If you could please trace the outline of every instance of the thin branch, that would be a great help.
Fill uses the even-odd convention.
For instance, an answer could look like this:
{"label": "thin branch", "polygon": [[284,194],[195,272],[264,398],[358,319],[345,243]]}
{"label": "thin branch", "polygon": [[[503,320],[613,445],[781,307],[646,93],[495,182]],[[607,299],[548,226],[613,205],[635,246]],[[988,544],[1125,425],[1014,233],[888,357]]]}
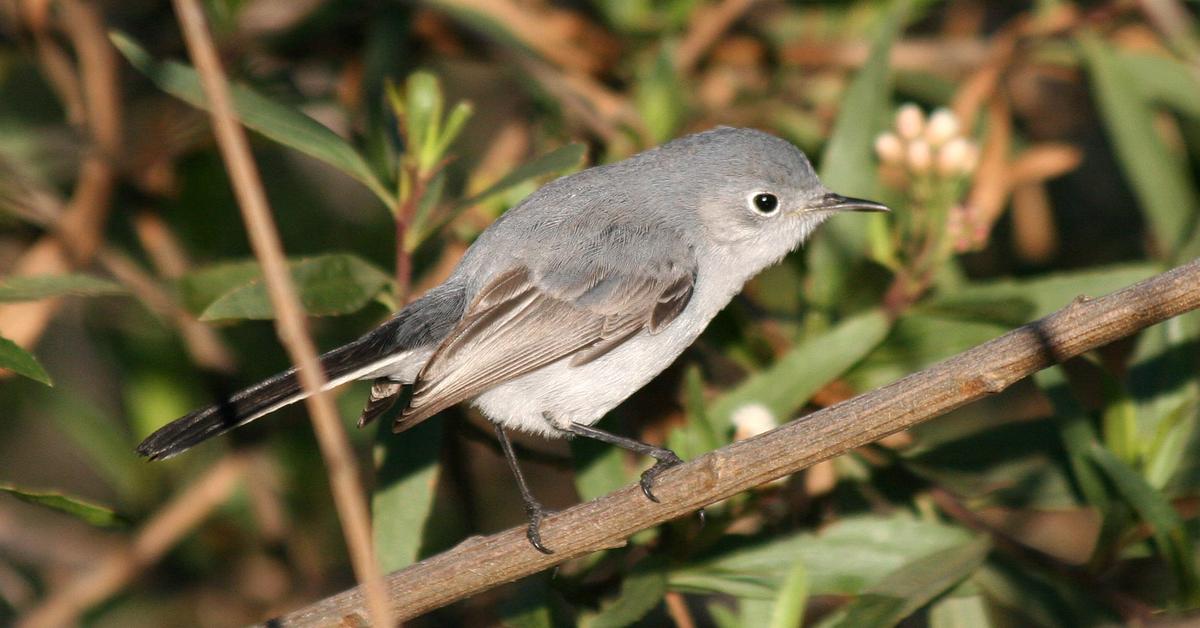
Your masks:
{"label": "thin branch", "polygon": [[[817,412],[756,437],[740,441],[667,471],[656,480],[655,493],[662,503],[647,501],[636,484],[547,517],[541,527],[543,542],[556,553],[545,555],[529,546],[524,525],[492,536],[470,538],[455,548],[386,576],[392,612],[403,620],[600,549],[619,546],[634,533],[694,511],[706,505],[805,468],[1003,390],[1040,369],[1101,346],[1172,317],[1200,307],[1200,259],[1094,301],[1083,297],[1061,310],[894,383]],[[364,619],[362,594],[354,588],[270,622],[274,626],[355,625]]]}
{"label": "thin branch", "polygon": [[130,544],[101,558],[83,573],[60,589],[55,591],[21,620],[18,625],[27,628],[66,626],[76,624],[82,613],[120,591],[147,566],[156,562],[185,535],[207,517],[216,507],[225,502],[244,475],[249,461],[246,454],[235,454],[226,457],[209,468],[204,475],[176,497],[149,520],[134,537]]}
{"label": "thin branch", "polygon": [[674,58],[676,69],[682,74],[690,73],[703,56],[752,6],[758,0],[724,0],[718,4],[704,6],[695,11],[690,22],[687,34],[676,49]]}
{"label": "thin branch", "polygon": [[263,269],[267,290],[276,315],[276,330],[297,371],[300,384],[309,396],[306,401],[330,480],[331,487],[356,577],[365,588],[371,618],[375,626],[389,626],[390,621],[380,570],[373,550],[369,513],[352,450],[330,395],[321,392],[327,381],[319,363],[316,349],[307,331],[303,309],[291,281],[282,247],[244,130],[237,122],[228,91],[228,86],[200,3],[196,0],[174,0],[174,6],[189,53],[200,77],[204,93],[209,103],[213,126],[219,149],[226,164],[253,249]]}
{"label": "thin branch", "polygon": [[[120,154],[122,133],[121,106],[116,54],[108,40],[105,24],[99,9],[91,3],[78,0],[63,0],[60,4],[62,29],[71,42],[78,60],[78,68],[63,67],[65,55],[49,34],[43,33],[37,37],[38,46],[54,46],[53,52],[42,56],[46,72],[70,84],[69,94],[63,91],[67,110],[81,110],[91,145],[79,165],[79,173],[72,196],[62,217],[56,224],[56,229],[71,236],[75,246],[69,250],[56,234],[47,235],[26,250],[11,271],[10,276],[65,273],[89,262],[103,239],[103,232],[116,182],[115,157]],[[0,306],[0,334],[23,347],[33,347],[64,300],[57,298]],[[72,106],[71,98],[79,101]]]}

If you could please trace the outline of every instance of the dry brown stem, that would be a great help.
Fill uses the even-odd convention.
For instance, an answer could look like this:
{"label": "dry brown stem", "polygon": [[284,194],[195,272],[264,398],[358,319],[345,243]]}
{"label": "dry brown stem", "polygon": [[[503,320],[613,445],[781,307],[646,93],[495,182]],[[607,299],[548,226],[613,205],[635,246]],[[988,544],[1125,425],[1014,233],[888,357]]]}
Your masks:
{"label": "dry brown stem", "polygon": [[722,0],[719,4],[701,7],[693,14],[687,33],[676,50],[674,59],[676,68],[682,74],[690,73],[708,49],[719,40],[722,35],[758,0]]}
{"label": "dry brown stem", "polygon": [[173,4],[182,29],[189,54],[198,73],[209,105],[215,137],[230,177],[254,252],[262,267],[267,290],[276,315],[276,330],[297,371],[300,384],[309,396],[306,401],[320,448],[326,464],[335,503],[346,539],[355,574],[365,591],[369,616],[377,626],[391,625],[379,567],[373,549],[369,514],[352,449],[330,395],[322,391],[326,383],[314,343],[308,333],[303,310],[291,280],[281,242],[270,211],[265,192],[244,131],[237,121],[228,92],[228,85],[200,3],[196,0],[175,0]]}
{"label": "dry brown stem", "polygon": [[[894,383],[817,412],[756,437],[740,441],[667,471],[656,480],[655,492],[662,503],[647,501],[636,484],[547,517],[541,528],[543,542],[556,553],[545,555],[530,547],[523,526],[487,537],[472,537],[453,549],[386,576],[391,608],[397,618],[406,619],[594,551],[623,544],[635,532],[690,513],[706,505],[805,468],[1002,390],[1041,369],[1122,338],[1151,325],[1200,307],[1200,259],[1096,300],[1081,297],[1061,310]],[[354,625],[364,619],[362,594],[353,588],[273,621],[276,626]]]}
{"label": "dry brown stem", "polygon": [[209,469],[203,476],[175,498],[147,522],[135,536],[132,543],[103,557],[79,577],[53,593],[21,620],[18,625],[24,628],[56,627],[76,624],[82,613],[121,590],[148,565],[155,563],[186,534],[226,500],[246,471],[249,460],[245,454],[234,454],[223,459]]}
{"label": "dry brown stem", "polygon": [[[64,106],[72,110],[72,99],[78,99],[78,106],[92,143],[81,163],[75,189],[64,213],[55,226],[57,231],[67,235],[75,244],[69,249],[57,233],[47,235],[30,247],[14,267],[11,274],[17,276],[64,273],[89,261],[101,242],[116,177],[113,159],[118,154],[122,132],[116,54],[108,40],[102,16],[93,4],[74,0],[64,0],[60,3],[62,28],[73,45],[79,68],[77,72],[66,66],[65,54],[57,50],[41,56],[48,73],[70,83],[66,89]],[[60,298],[24,303],[7,304],[0,308],[0,335],[26,348],[34,345],[62,302]],[[43,45],[57,45],[47,36],[37,39]]]}

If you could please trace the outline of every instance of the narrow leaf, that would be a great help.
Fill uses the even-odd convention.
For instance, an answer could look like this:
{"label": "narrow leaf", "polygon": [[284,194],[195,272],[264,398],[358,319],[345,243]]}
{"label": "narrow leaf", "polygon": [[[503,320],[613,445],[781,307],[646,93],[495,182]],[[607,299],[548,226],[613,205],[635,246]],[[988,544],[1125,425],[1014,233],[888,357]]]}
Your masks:
{"label": "narrow leaf", "polygon": [[15,276],[0,282],[0,302],[34,301],[50,297],[69,296],[101,296],[127,294],[126,290],[120,285],[104,279],[82,274]]}
{"label": "narrow leaf", "polygon": [[562,174],[576,169],[582,165],[586,151],[586,145],[578,143],[572,143],[549,152],[521,165],[484,190],[457,203],[437,225],[429,229],[415,229],[411,231],[411,240],[406,244],[413,250],[431,235],[438,232],[453,221],[467,209],[528,180],[555,174]]}
{"label": "narrow leaf", "polygon": [[1173,259],[1193,222],[1199,197],[1182,155],[1173,153],[1160,136],[1154,124],[1155,110],[1137,89],[1129,89],[1136,81],[1112,50],[1097,35],[1086,33],[1078,39],[1093,84],[1098,106],[1122,167],[1132,186],[1158,244],[1168,260]]}
{"label": "narrow leaf", "polygon": [[1132,79],[1144,98],[1156,104],[1164,106],[1195,118],[1200,118],[1200,98],[1195,97],[1200,91],[1200,82],[1193,68],[1175,59],[1155,54],[1116,51],[1116,55],[1123,66],[1123,73]]}
{"label": "narrow leaf", "polygon": [[775,417],[790,417],[820,388],[842,374],[874,349],[886,336],[890,326],[887,316],[879,311],[871,311],[845,320],[829,331],[806,341],[793,348],[768,368],[753,375],[734,389],[716,400],[709,413],[717,425],[729,425],[729,419],[737,408],[749,403],[760,403],[766,405]]}
{"label": "narrow leaf", "polygon": [[929,628],[989,628],[994,625],[989,615],[987,598],[981,594],[972,595],[953,595],[939,601],[932,606],[929,613]]}
{"label": "narrow leaf", "polygon": [[[340,315],[355,312],[372,302],[376,295],[387,288],[391,280],[386,273],[358,257],[347,254],[330,254],[300,260],[291,264],[292,277],[301,301],[307,313],[314,316]],[[275,315],[263,279],[254,280],[223,295],[207,307],[201,316],[201,320],[244,319],[270,319]]]}
{"label": "narrow leaf", "polygon": [[[840,194],[870,198],[877,193],[876,170],[873,155],[874,139],[889,103],[890,86],[889,55],[892,42],[898,37],[905,23],[911,4],[908,0],[893,0],[873,41],[871,54],[841,99],[842,107],[835,122],[832,134],[821,159],[820,177],[825,185]],[[842,216],[829,221],[807,249],[810,274],[809,298],[826,309],[834,306],[855,265],[853,261],[863,257],[870,220],[886,220],[881,216]]]}
{"label": "narrow leaf", "polygon": [[[364,184],[389,208],[395,206],[395,197],[354,147],[327,127],[291,107],[277,102],[243,85],[230,85],[234,108],[243,124],[272,140],[325,162]],[[109,36],[115,46],[135,68],[144,74],[162,90],[198,108],[207,109],[207,104],[198,76],[192,67],[178,62],[156,60],[134,40],[123,33],[113,32]]]}
{"label": "narrow leaf", "polygon": [[198,268],[184,275],[178,282],[178,290],[184,306],[193,313],[199,315],[222,296],[244,286],[261,277],[261,268],[257,260],[248,259],[235,261],[221,262]]}
{"label": "narrow leaf", "polygon": [[32,491],[15,487],[9,484],[0,484],[0,491],[26,502],[44,506],[68,514],[94,526],[109,528],[126,527],[129,521],[111,509],[80,498],[70,496],[55,492]]}
{"label": "narrow leaf", "polygon": [[391,433],[389,420],[381,420],[377,436],[377,445],[383,452],[382,463],[378,471],[377,484],[372,500],[373,529],[376,553],[382,569],[387,573],[414,563],[419,555],[432,508],[439,474],[439,456],[444,430],[442,421],[435,418],[422,423],[400,437]]}
{"label": "narrow leaf", "polygon": [[845,615],[838,625],[849,628],[863,626],[893,626],[966,578],[982,564],[991,548],[990,541],[985,537],[980,537],[968,543],[936,553],[912,562],[891,573],[852,602],[845,610]]}
{"label": "narrow leaf", "polygon": [[726,543],[714,549],[712,555],[693,559],[691,564],[672,570],[669,583],[673,590],[725,594],[772,601],[797,561],[802,561],[809,572],[809,595],[855,595],[873,585],[887,574],[919,558],[967,543],[971,537],[964,529],[897,515],[890,517],[862,516],[845,518],[823,529],[819,534],[805,533],[782,538],[756,539]]}
{"label": "narrow leaf", "polygon": [[1095,443],[1089,452],[1091,459],[1107,476],[1121,496],[1152,529],[1156,545],[1171,565],[1186,604],[1193,605],[1200,603],[1200,579],[1197,575],[1192,543],[1179,514],[1165,496],[1147,483],[1144,478],[1101,445]]}
{"label": "narrow leaf", "polygon": [[808,596],[808,574],[803,561],[797,561],[783,581],[772,612],[770,623],[770,628],[794,628],[802,624]]}
{"label": "narrow leaf", "polygon": [[667,576],[658,561],[647,560],[637,566],[622,582],[620,591],[616,599],[604,605],[598,613],[587,621],[581,622],[585,628],[623,628],[635,623],[660,604],[667,590]]}
{"label": "narrow leaf", "polygon": [[0,369],[5,369],[52,387],[52,381],[47,373],[33,355],[23,349],[7,338],[0,337]]}

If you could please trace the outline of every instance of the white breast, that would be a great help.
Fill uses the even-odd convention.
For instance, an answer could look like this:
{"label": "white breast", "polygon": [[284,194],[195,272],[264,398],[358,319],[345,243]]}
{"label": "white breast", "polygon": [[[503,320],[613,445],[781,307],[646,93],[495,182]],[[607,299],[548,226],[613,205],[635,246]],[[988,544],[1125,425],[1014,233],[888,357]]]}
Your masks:
{"label": "white breast", "polygon": [[590,425],[598,421],[609,411],[669,366],[696,338],[714,317],[741,288],[748,277],[739,272],[731,276],[720,258],[710,255],[711,262],[700,266],[694,291],[688,306],[678,318],[657,334],[652,335],[644,331],[604,356],[585,365],[574,367],[565,359],[496,387],[476,397],[473,402],[489,419],[506,427],[546,436],[561,436],[560,429],[568,422]]}

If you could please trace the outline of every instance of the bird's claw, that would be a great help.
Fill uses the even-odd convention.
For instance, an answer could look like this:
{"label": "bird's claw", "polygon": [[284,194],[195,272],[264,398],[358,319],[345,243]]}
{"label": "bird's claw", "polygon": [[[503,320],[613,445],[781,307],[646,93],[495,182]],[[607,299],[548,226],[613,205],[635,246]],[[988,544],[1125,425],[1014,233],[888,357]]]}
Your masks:
{"label": "bird's claw", "polygon": [[656,503],[661,501],[652,493],[652,485],[655,477],[667,469],[680,464],[684,461],[672,452],[668,452],[664,455],[657,459],[656,463],[641,474],[640,485],[643,492],[646,497]]}
{"label": "bird's claw", "polygon": [[555,552],[547,548],[542,544],[540,533],[540,523],[546,517],[546,512],[540,504],[529,504],[526,509],[529,520],[527,532],[527,537],[532,546],[541,553],[549,555]]}

